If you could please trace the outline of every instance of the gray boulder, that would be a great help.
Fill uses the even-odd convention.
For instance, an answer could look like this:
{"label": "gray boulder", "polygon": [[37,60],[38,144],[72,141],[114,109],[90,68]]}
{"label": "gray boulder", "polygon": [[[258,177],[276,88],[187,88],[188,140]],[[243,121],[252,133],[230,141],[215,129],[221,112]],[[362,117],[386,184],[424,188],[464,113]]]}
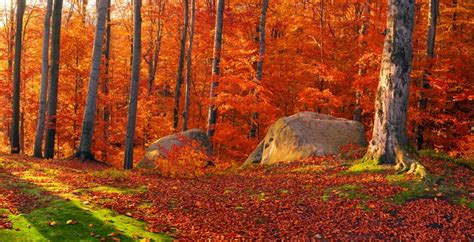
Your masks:
{"label": "gray boulder", "polygon": [[274,123],[269,129],[265,137],[244,163],[244,165],[255,164],[273,164],[273,163],[294,161],[313,156],[323,156],[337,154],[344,145],[353,144],[363,146],[367,145],[364,128],[360,122],[335,117],[328,115],[311,112],[301,112],[291,116],[281,118]]}
{"label": "gray boulder", "polygon": [[157,159],[166,159],[170,150],[174,147],[178,147],[178,148],[191,145],[195,143],[199,145],[195,147],[210,156],[212,151],[211,144],[205,132],[199,129],[192,129],[187,131],[179,133],[166,136],[159,139],[152,144],[148,147],[142,160],[139,160],[138,167],[143,168],[155,168]]}

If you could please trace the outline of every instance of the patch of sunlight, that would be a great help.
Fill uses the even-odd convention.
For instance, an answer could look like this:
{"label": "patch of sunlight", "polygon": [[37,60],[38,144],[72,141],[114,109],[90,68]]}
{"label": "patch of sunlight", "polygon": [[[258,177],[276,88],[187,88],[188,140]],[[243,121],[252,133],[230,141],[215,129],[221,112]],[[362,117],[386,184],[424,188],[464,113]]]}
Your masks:
{"label": "patch of sunlight", "polygon": [[358,161],[347,169],[348,170],[341,172],[346,174],[355,173],[369,172],[378,173],[382,172],[388,168],[374,163],[374,162],[367,161],[363,162]]}
{"label": "patch of sunlight", "polygon": [[107,186],[98,186],[93,188],[87,189],[83,189],[86,190],[93,191],[110,193],[125,194],[129,194],[142,193],[147,191],[147,187],[143,186],[141,186],[134,188],[123,188]]}
{"label": "patch of sunlight", "polygon": [[99,171],[96,171],[92,173],[92,176],[99,178],[105,178],[117,180],[125,180],[129,178],[130,176],[130,172],[128,171],[119,170],[114,168],[111,168],[103,170]]}
{"label": "patch of sunlight", "polygon": [[[83,206],[80,201],[70,200],[71,201],[57,200],[50,203],[48,207],[36,209],[29,214],[11,215],[9,217],[13,224],[13,229],[6,229],[0,230],[0,237],[6,241],[25,241],[25,237],[32,241],[97,241],[98,239],[115,237],[123,241],[133,241],[141,239],[150,239],[154,241],[168,241],[172,239],[168,236],[149,232],[145,229],[147,223],[122,215],[116,215],[116,212],[106,209],[99,209],[97,210]],[[76,222],[75,224],[67,224],[70,220]]]}
{"label": "patch of sunlight", "polygon": [[291,172],[302,173],[318,173],[323,172],[326,168],[325,166],[321,165],[307,165],[305,166],[299,167],[292,170],[291,171]]}

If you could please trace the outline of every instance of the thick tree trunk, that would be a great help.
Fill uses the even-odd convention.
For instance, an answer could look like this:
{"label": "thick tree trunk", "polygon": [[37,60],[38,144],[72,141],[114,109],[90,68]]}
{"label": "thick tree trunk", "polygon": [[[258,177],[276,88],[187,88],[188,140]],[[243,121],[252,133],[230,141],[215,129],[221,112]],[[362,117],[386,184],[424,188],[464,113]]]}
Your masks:
{"label": "thick tree trunk", "polygon": [[191,12],[189,41],[187,54],[186,73],[186,83],[185,98],[185,102],[183,116],[183,129],[182,127],[183,132],[187,130],[188,129],[189,111],[190,102],[191,88],[191,82],[192,60],[192,52],[194,33],[195,11],[195,0],[191,0]]}
{"label": "thick tree trunk", "polygon": [[48,83],[49,57],[49,44],[51,28],[51,16],[53,0],[47,0],[47,7],[44,22],[44,27],[42,49],[42,56],[41,79],[41,89],[39,103],[39,107],[37,125],[35,140],[34,151],[33,157],[42,158],[42,150],[43,140],[45,125],[46,103]]}
{"label": "thick tree trunk", "polygon": [[11,140],[11,154],[20,152],[20,116],[20,94],[21,72],[21,57],[22,43],[23,21],[24,12],[25,10],[26,0],[17,0],[16,23],[15,43],[14,64],[14,68],[13,79],[14,83],[13,98],[13,105],[12,103],[13,110],[12,117]]}
{"label": "thick tree trunk", "polygon": [[[421,84],[421,88],[420,95],[418,102],[418,108],[422,111],[426,110],[428,102],[425,91],[430,87],[429,82],[428,75],[430,75],[431,67],[431,62],[434,57],[434,51],[436,32],[436,28],[437,20],[438,16],[439,0],[431,0],[429,6],[430,10],[428,14],[428,24],[427,43],[427,47],[426,52],[428,64],[423,72]],[[422,149],[424,141],[424,132],[425,128],[422,120],[421,122],[415,128],[415,137],[417,145],[418,150]]]}
{"label": "thick tree trunk", "polygon": [[408,144],[407,131],[407,116],[410,76],[412,56],[412,35],[414,20],[414,0],[389,0],[388,7],[388,13],[386,33],[378,88],[376,96],[375,113],[374,125],[372,138],[366,155],[366,159],[374,160],[379,164],[400,164],[404,166],[404,160],[406,148]]}
{"label": "thick tree trunk", "polygon": [[[265,43],[266,21],[266,15],[269,3],[269,0],[263,0],[261,12],[260,23],[259,32],[260,30],[259,43],[260,43],[259,56],[257,63],[256,72],[256,76],[257,84],[260,84],[262,77],[264,60],[265,50]],[[251,125],[249,134],[249,138],[253,139],[256,138],[258,129],[258,112],[252,113]],[[256,92],[255,95],[256,99],[258,100],[258,95]]]}
{"label": "thick tree trunk", "polygon": [[128,118],[126,140],[125,150],[124,167],[126,169],[133,169],[133,152],[136,122],[137,108],[139,85],[140,74],[141,52],[141,7],[142,3],[141,0],[134,0],[134,13],[133,18],[134,28],[132,68],[131,82],[130,93],[129,105]]}
{"label": "thick tree trunk", "polygon": [[57,111],[58,91],[59,68],[60,50],[60,41],[61,23],[63,0],[54,0],[52,22],[51,49],[51,57],[50,78],[50,82],[48,94],[48,103],[46,133],[45,149],[44,158],[50,159],[54,157],[54,153],[56,130],[56,115]]}
{"label": "thick tree trunk", "polygon": [[176,130],[178,126],[179,118],[180,98],[181,88],[183,80],[183,74],[184,64],[185,52],[186,42],[188,23],[188,13],[189,11],[188,0],[184,0],[184,15],[183,19],[184,19],[182,34],[181,39],[180,49],[180,53],[178,62],[177,81],[176,79],[175,96],[174,113],[173,128]]}
{"label": "thick tree trunk", "polygon": [[94,159],[91,151],[93,134],[94,129],[95,117],[97,110],[97,105],[98,85],[100,76],[101,66],[102,48],[103,44],[107,11],[108,0],[99,0],[98,14],[95,33],[92,57],[92,63],[90,73],[90,78],[88,88],[88,94],[87,94],[85,110],[83,119],[81,139],[78,152],[76,155],[82,159],[80,160],[89,159]]}
{"label": "thick tree trunk", "polygon": [[[106,33],[104,53],[105,62],[104,65],[104,74],[103,78],[102,91],[107,100],[108,99],[109,89],[109,82],[110,78],[109,74],[110,62],[110,53],[111,31],[111,8],[110,10],[111,4],[111,0],[107,0],[107,8],[106,29]],[[105,161],[107,160],[109,139],[110,114],[111,106],[106,102],[103,108],[103,118],[104,123],[103,132],[103,139],[106,147],[103,148],[102,156],[102,160]]]}
{"label": "thick tree trunk", "polygon": [[220,63],[222,43],[223,16],[224,14],[224,0],[218,0],[218,4],[216,12],[216,21],[215,30],[214,47],[213,56],[212,71],[210,91],[210,100],[208,120],[208,125],[207,134],[210,139],[215,133],[215,126],[217,118],[217,107],[215,106],[216,90],[219,84],[220,74]]}

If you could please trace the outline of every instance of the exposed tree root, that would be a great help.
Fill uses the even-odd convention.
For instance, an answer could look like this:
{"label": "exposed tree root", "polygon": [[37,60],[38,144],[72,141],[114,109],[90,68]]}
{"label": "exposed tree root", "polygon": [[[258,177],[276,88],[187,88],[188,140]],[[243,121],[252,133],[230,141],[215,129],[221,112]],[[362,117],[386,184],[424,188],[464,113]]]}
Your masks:
{"label": "exposed tree root", "polygon": [[386,167],[386,166],[394,168],[397,172],[399,174],[403,173],[412,174],[420,177],[424,180],[430,180],[431,178],[429,173],[425,166],[418,161],[413,159],[405,152],[401,149],[397,149],[396,154],[396,159],[394,164],[392,165],[383,164],[381,158],[376,154],[372,154],[368,153],[362,160],[362,162],[367,163],[371,163],[374,165],[382,167]]}
{"label": "exposed tree root", "polygon": [[111,166],[111,165],[103,161],[102,161],[95,159],[95,157],[93,153],[87,152],[77,151],[74,155],[69,158],[74,159],[80,159],[81,162],[89,162],[96,163],[107,166]]}

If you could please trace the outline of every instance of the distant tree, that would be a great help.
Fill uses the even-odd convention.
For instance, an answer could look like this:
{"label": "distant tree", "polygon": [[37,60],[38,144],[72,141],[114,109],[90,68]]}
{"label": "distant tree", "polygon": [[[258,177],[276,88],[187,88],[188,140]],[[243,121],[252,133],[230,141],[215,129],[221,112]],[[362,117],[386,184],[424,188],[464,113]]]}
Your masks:
{"label": "distant tree", "polygon": [[[107,9],[106,28],[105,32],[106,38],[105,36],[104,59],[105,57],[104,66],[104,71],[102,87],[102,91],[105,97],[108,98],[109,90],[109,86],[110,72],[109,74],[110,66],[110,54],[111,32],[111,0],[107,0]],[[103,116],[102,116],[104,124],[103,129],[103,139],[105,143],[105,147],[103,147],[102,160],[107,160],[109,139],[110,114],[111,107],[107,102],[103,108]]]}
{"label": "distant tree", "polygon": [[14,62],[14,76],[13,105],[12,103],[13,111],[12,121],[11,142],[11,153],[20,153],[20,139],[19,141],[20,134],[19,130],[20,116],[20,101],[21,67],[21,54],[22,48],[23,18],[25,10],[26,0],[17,0],[16,21],[15,45]]}
{"label": "distant tree", "polygon": [[98,16],[97,18],[92,57],[92,63],[90,71],[90,77],[84,115],[80,145],[77,155],[82,160],[86,159],[87,160],[94,159],[91,149],[92,145],[95,117],[97,110],[97,100],[99,79],[100,77],[101,66],[102,48],[103,44],[108,5],[108,0],[99,0],[98,12]]}
{"label": "distant tree", "polygon": [[218,4],[216,11],[215,34],[214,43],[213,60],[212,65],[212,72],[210,92],[210,100],[208,120],[208,125],[207,134],[210,138],[214,135],[215,131],[215,126],[217,118],[217,108],[215,105],[216,94],[216,90],[219,84],[220,74],[221,73],[220,66],[221,52],[222,44],[222,40],[223,18],[225,5],[224,0],[218,0]]}
{"label": "distant tree", "polygon": [[61,24],[62,12],[63,0],[54,0],[52,20],[51,48],[51,58],[50,77],[50,81],[48,95],[48,104],[47,117],[46,134],[45,149],[44,158],[50,159],[54,157],[55,140],[56,132],[56,124],[57,118],[56,118],[58,98],[58,87],[59,71],[60,49],[60,42]]}
{"label": "distant tree", "polygon": [[[265,53],[265,44],[266,20],[266,16],[269,3],[269,0],[263,0],[260,19],[260,24],[259,28],[260,36],[259,41],[260,45],[259,54],[256,71],[256,79],[259,85],[262,79],[264,59]],[[258,112],[254,112],[252,115],[250,132],[249,133],[249,137],[252,139],[256,138],[258,130]],[[258,99],[258,95],[256,92],[256,99]]]}
{"label": "distant tree", "polygon": [[141,0],[134,0],[133,31],[133,41],[132,64],[132,70],[130,92],[129,105],[128,118],[126,140],[125,148],[124,169],[133,169],[133,152],[135,132],[136,124],[137,108],[139,85],[140,74],[141,52],[141,7],[142,3]]}
{"label": "distant tree", "polygon": [[48,82],[49,60],[49,45],[51,29],[51,14],[52,10],[53,0],[48,0],[47,2],[46,11],[44,19],[43,41],[42,46],[42,55],[41,78],[41,88],[39,101],[39,105],[37,125],[36,132],[34,148],[34,157],[41,158],[42,156],[42,149],[45,125],[46,105]]}
{"label": "distant tree", "polygon": [[192,63],[192,51],[194,35],[195,10],[195,0],[191,0],[191,13],[189,41],[187,53],[186,74],[186,80],[185,101],[185,105],[183,115],[183,129],[181,130],[185,131],[188,129],[189,111],[190,101],[191,89],[191,85]]}
{"label": "distant tree", "polygon": [[[434,55],[434,50],[436,34],[436,28],[438,16],[439,8],[439,0],[430,0],[429,7],[428,18],[428,22],[427,45],[426,54],[428,65],[431,65],[432,60],[435,56]],[[421,84],[422,91],[420,92],[420,96],[418,100],[418,108],[422,111],[426,110],[428,102],[428,99],[424,90],[428,89],[430,86],[428,77],[431,71],[431,66],[426,66],[423,72]],[[417,145],[417,150],[422,149],[424,141],[424,132],[425,128],[422,120],[415,128],[415,137]]]}
{"label": "distant tree", "polygon": [[178,126],[179,120],[179,107],[181,92],[181,88],[183,80],[183,74],[184,64],[185,52],[186,42],[188,23],[189,8],[188,4],[188,0],[184,0],[183,2],[184,6],[183,5],[184,11],[184,15],[183,19],[184,19],[181,39],[180,46],[180,51],[178,63],[178,67],[176,84],[175,91],[175,98],[174,111],[173,128],[176,130]]}

